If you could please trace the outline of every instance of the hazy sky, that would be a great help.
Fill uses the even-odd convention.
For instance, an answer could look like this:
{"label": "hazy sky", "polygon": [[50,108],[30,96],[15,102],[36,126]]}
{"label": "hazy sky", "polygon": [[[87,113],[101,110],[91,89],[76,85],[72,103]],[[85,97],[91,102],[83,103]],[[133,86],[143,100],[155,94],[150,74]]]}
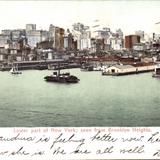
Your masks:
{"label": "hazy sky", "polygon": [[[72,1],[33,1],[0,1],[0,30],[4,29],[8,29],[25,28],[25,24],[30,23],[36,23],[38,29],[48,29],[49,25],[51,24],[66,28],[71,27],[74,22],[81,22],[86,25],[93,26],[98,24],[104,27],[110,27],[113,31],[116,29],[121,28],[125,34],[134,33],[135,30],[143,30],[147,32],[160,32],[160,24],[156,25],[154,24],[160,21],[160,1],[150,1],[152,0],[145,1],[131,0],[133,1],[125,0],[119,1],[114,0],[106,1]],[[95,22],[95,20],[99,20],[99,22]]]}

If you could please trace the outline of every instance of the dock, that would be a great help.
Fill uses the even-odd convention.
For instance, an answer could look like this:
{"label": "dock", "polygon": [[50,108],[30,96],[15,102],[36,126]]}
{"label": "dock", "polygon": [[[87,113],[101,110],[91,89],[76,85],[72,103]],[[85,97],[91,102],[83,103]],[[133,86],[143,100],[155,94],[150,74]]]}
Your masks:
{"label": "dock", "polygon": [[[17,61],[13,63],[2,63],[0,66],[0,71],[8,71],[12,68],[13,64],[17,66],[18,66],[19,71],[20,70],[25,70],[36,69],[40,70],[47,69],[56,69],[58,65],[59,64],[64,67],[62,69],[72,68],[76,68],[81,66],[78,64],[73,63],[75,64],[72,63],[72,62],[60,59],[56,59],[54,60],[48,60],[32,61],[19,61],[19,62]],[[50,67],[51,65],[52,67],[52,68]]]}
{"label": "dock", "polygon": [[106,69],[102,71],[102,75],[108,75],[117,76],[124,75],[135,74],[149,72],[154,71],[155,67],[155,64],[147,64],[143,65],[116,65],[109,67]]}

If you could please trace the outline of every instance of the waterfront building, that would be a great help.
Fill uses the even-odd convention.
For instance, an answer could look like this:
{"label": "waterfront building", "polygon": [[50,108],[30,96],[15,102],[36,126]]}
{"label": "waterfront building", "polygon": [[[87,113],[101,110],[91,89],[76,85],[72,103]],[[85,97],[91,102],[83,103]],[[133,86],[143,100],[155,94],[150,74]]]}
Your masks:
{"label": "waterfront building", "polygon": [[125,48],[130,50],[133,49],[133,45],[136,43],[140,43],[140,36],[136,35],[127,35],[129,36],[125,36]]}

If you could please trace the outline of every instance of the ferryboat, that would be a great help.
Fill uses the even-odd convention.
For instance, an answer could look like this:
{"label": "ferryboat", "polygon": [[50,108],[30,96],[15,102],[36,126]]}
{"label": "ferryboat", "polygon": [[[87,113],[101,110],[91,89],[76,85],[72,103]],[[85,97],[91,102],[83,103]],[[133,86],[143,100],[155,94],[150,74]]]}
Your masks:
{"label": "ferryboat", "polygon": [[53,82],[66,83],[78,83],[80,81],[76,76],[72,75],[71,76],[69,72],[65,73],[62,73],[61,75],[60,70],[57,71],[53,72],[53,75],[45,76],[44,79],[49,82]]}

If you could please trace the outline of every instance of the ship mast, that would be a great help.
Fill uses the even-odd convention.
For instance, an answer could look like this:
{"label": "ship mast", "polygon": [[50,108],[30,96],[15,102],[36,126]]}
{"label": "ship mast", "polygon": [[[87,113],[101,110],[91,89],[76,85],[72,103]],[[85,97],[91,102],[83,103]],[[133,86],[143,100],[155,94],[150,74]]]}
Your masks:
{"label": "ship mast", "polygon": [[60,74],[60,62],[58,62],[58,75],[57,75],[59,78]]}

